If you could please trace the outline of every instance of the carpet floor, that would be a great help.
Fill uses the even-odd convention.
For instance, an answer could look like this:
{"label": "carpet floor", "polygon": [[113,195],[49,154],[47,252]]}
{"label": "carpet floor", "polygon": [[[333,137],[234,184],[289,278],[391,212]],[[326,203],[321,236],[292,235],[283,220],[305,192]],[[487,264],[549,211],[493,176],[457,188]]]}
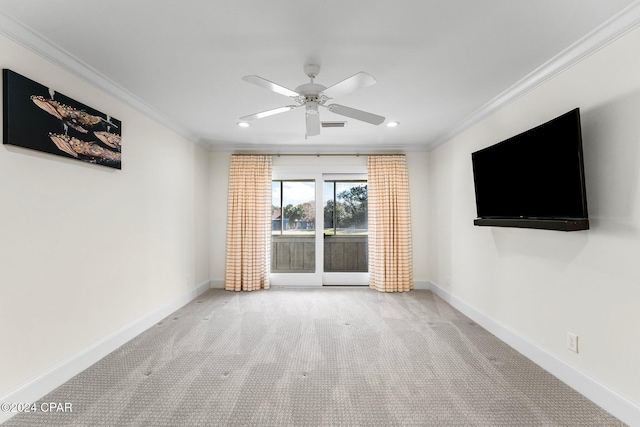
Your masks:
{"label": "carpet floor", "polygon": [[41,402],[72,402],[72,413],[22,413],[6,422],[6,426],[290,426],[589,426],[600,427],[625,425],[438,298],[428,290],[391,294],[360,288],[276,289],[239,294],[213,288],[47,395]]}

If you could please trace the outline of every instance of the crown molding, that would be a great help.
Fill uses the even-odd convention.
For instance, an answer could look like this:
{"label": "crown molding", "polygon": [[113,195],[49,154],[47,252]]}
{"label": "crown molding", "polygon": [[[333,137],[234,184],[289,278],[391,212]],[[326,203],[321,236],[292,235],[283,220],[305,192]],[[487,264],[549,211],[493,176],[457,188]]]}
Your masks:
{"label": "crown molding", "polygon": [[[431,150],[453,138],[482,120],[501,109],[602,48],[640,25],[640,0],[637,0],[603,24],[558,54],[468,116],[431,142],[417,147],[393,147],[412,151]],[[250,147],[239,147],[235,144],[220,144],[200,138],[155,109],[130,92],[32,29],[0,11],[0,33],[102,91],[132,107],[195,144],[211,151],[231,151]],[[312,151],[316,151],[322,147],[313,147]]]}
{"label": "crown molding", "polygon": [[130,106],[195,144],[210,150],[209,145],[198,139],[196,135],[153,108],[135,95],[111,80],[84,62],[54,43],[48,40],[42,35],[13,18],[0,11],[0,33],[13,41],[37,54],[66,71],[116,99]]}
{"label": "crown molding", "polygon": [[640,25],[640,0],[637,0],[607,21],[530,73],[513,85],[455,125],[448,131],[429,143],[429,151],[443,144],[524,95],[596,52]]}
{"label": "crown molding", "polygon": [[428,147],[423,144],[387,144],[360,146],[350,145],[324,145],[320,144],[304,145],[299,144],[285,145],[261,144],[250,144],[238,142],[207,141],[203,141],[203,144],[208,144],[210,152],[254,152],[274,154],[295,153],[315,154],[318,153],[354,153],[365,152],[369,153],[373,152],[381,154],[403,152],[424,152],[428,151]]}

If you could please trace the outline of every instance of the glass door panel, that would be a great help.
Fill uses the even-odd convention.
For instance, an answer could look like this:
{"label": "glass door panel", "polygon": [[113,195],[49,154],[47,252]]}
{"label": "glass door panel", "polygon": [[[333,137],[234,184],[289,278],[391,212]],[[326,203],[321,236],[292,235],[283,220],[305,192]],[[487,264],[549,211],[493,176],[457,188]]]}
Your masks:
{"label": "glass door panel", "polygon": [[367,201],[368,197],[366,181],[325,181],[323,190],[324,198],[324,272],[349,273],[363,273],[368,272],[368,244]]}
{"label": "glass door panel", "polygon": [[315,273],[316,264],[315,235],[316,212],[315,203],[315,181],[272,181],[272,248],[271,271],[275,273]]}

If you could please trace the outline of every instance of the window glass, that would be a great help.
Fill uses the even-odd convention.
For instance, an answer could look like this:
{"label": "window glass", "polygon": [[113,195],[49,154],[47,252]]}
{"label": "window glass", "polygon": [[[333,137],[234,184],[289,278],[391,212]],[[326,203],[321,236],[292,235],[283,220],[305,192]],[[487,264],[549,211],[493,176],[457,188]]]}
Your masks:
{"label": "window glass", "polygon": [[315,225],[316,221],[315,208],[315,181],[273,181],[272,186],[272,250],[271,271],[277,273],[315,273]]}
{"label": "window glass", "polygon": [[323,190],[324,198],[324,235],[357,234],[366,235],[368,231],[368,224],[367,220],[368,212],[368,203],[367,182],[352,182],[325,181]]}
{"label": "window glass", "polygon": [[323,190],[324,202],[324,272],[368,272],[368,202],[367,183],[363,181],[325,181]]}

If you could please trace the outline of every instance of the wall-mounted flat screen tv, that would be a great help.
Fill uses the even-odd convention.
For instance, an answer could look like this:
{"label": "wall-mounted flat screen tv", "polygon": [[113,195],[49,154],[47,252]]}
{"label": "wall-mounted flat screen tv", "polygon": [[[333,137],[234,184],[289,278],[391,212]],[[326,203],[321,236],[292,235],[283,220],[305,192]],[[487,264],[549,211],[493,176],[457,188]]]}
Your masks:
{"label": "wall-mounted flat screen tv", "polygon": [[575,109],[556,118],[527,131],[484,149],[472,153],[472,158],[477,214],[474,224],[481,226],[497,226],[550,229],[568,231],[585,230],[589,228],[584,173],[581,130],[579,109]]}

